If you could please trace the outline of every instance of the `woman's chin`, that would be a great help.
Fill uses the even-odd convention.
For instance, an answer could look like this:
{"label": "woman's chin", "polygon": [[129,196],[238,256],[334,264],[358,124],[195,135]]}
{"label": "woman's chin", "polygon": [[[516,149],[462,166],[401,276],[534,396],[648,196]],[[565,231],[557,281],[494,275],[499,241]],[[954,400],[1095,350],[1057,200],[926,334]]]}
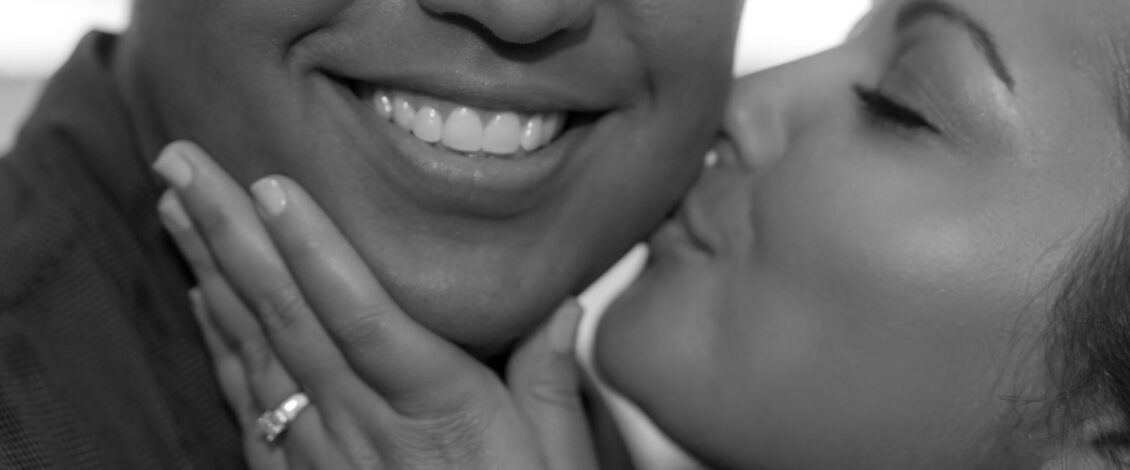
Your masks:
{"label": "woman's chin", "polygon": [[661,358],[652,357],[652,337],[646,333],[647,325],[646,310],[634,301],[638,297],[631,294],[640,287],[634,284],[610,305],[602,318],[596,333],[594,344],[594,361],[597,372],[607,385],[633,402],[638,402],[647,397],[647,384],[655,371],[651,370]]}
{"label": "woman's chin", "polygon": [[714,347],[718,341],[710,313],[709,280],[686,269],[667,270],[653,264],[609,306],[597,330],[595,338],[594,364],[600,377],[608,386],[641,409],[663,432],[699,458],[708,454],[709,446],[700,445],[705,436],[718,434],[705,431],[702,426],[712,420],[717,398],[709,384],[719,384]]}

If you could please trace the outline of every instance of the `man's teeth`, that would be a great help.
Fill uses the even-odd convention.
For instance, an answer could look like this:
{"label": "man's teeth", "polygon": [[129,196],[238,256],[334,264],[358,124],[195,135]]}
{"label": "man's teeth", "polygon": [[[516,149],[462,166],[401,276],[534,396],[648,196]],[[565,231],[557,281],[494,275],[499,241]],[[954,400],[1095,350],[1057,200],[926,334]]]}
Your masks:
{"label": "man's teeth", "polygon": [[487,111],[427,97],[398,92],[377,91],[372,99],[378,114],[423,141],[432,144],[440,144],[453,151],[470,154],[485,153],[497,155],[512,155],[520,151],[533,152],[549,144],[562,133],[565,116],[565,112],[532,114],[503,111]]}

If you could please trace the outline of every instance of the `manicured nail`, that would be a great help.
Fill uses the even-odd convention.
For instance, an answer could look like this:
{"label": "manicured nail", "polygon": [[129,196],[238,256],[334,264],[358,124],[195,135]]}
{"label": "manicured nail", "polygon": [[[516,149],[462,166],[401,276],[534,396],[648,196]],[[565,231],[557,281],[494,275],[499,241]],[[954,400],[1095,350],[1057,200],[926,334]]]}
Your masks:
{"label": "manicured nail", "polygon": [[164,223],[171,230],[185,231],[192,228],[192,223],[190,218],[174,192],[170,190],[166,192],[161,198],[158,205],[158,209]]}
{"label": "manicured nail", "polygon": [[178,189],[182,189],[188,186],[192,181],[194,176],[192,167],[181,147],[172,143],[164,149],[153,165],[153,169],[165,179],[169,184]]}
{"label": "manicured nail", "polygon": [[283,213],[287,208],[288,202],[286,192],[277,179],[272,177],[268,177],[260,180],[252,185],[251,191],[255,198],[261,211],[266,215],[274,217]]}
{"label": "manicured nail", "polygon": [[552,346],[555,351],[565,353],[573,350],[576,339],[576,333],[579,327],[580,318],[583,313],[583,309],[575,299],[569,299],[565,304],[560,307],[553,320],[553,324],[550,327],[550,341]]}

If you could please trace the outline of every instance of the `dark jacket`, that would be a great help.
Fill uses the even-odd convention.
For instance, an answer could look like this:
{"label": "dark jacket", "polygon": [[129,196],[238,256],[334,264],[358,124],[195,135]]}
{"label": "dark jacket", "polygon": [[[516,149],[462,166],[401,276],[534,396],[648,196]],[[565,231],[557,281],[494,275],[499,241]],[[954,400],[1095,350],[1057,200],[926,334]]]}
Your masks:
{"label": "dark jacket", "polygon": [[185,295],[191,281],[185,266],[159,225],[155,207],[162,189],[137,146],[136,130],[109,69],[117,43],[113,35],[93,34],[84,39],[69,62],[52,79],[10,155],[0,159],[0,468],[103,469],[214,469],[243,467],[237,425],[222,399]]}

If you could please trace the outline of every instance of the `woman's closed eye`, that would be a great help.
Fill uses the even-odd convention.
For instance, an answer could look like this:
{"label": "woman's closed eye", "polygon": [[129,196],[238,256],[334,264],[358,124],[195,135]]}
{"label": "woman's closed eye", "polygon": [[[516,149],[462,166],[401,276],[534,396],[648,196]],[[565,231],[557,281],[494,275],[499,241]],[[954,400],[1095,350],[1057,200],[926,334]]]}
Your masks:
{"label": "woman's closed eye", "polygon": [[940,133],[939,129],[928,120],[919,112],[889,97],[877,89],[866,87],[862,85],[856,85],[852,88],[863,106],[864,111],[869,118],[880,124],[890,124],[905,130],[917,131],[924,130],[936,133]]}

